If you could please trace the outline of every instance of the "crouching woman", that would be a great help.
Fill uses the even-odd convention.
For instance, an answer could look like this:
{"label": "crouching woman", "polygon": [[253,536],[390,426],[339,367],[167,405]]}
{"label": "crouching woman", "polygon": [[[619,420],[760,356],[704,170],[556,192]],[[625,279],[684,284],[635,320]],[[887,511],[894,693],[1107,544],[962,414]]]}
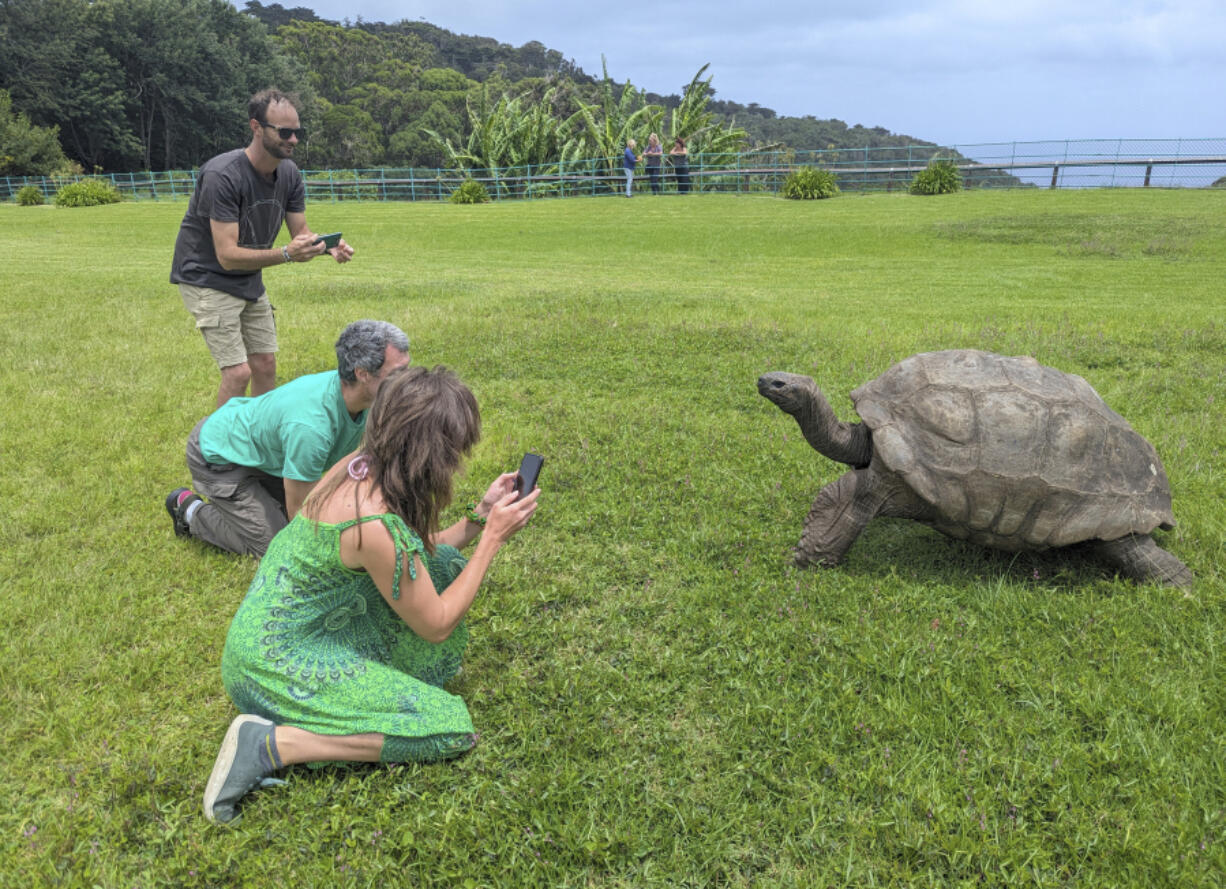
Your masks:
{"label": "crouching woman", "polygon": [[[369,414],[362,448],[330,469],[301,511],[273,540],[229,629],[222,660],[222,682],[240,712],[227,731],[204,794],[204,813],[212,821],[231,821],[241,798],[285,765],[327,761],[436,761],[460,755],[476,744],[473,725],[463,700],[442,688],[458,671],[468,635],[463,620],[496,553],[528,520],[536,509],[539,488],[516,503],[513,472],[499,475],[466,518],[445,529],[438,528],[439,514],[452,500],[452,479],[479,438],[480,422],[476,399],[454,374],[443,368],[408,367],[392,371],[380,386]],[[458,551],[475,540],[477,544],[468,561]]]}

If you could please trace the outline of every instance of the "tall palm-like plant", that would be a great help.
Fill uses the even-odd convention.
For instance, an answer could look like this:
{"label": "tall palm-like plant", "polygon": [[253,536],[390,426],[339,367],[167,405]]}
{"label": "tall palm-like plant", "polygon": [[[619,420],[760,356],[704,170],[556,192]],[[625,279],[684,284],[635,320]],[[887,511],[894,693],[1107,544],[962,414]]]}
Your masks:
{"label": "tall palm-like plant", "polygon": [[560,151],[560,124],[551,111],[554,90],[548,90],[541,101],[525,108],[525,95],[511,97],[504,94],[492,102],[488,88],[482,88],[475,101],[470,97],[467,107],[470,127],[468,139],[459,147],[432,129],[426,128],[422,130],[444,148],[454,163],[461,168],[490,168],[533,165],[557,161]]}
{"label": "tall palm-like plant", "polygon": [[513,97],[503,94],[495,100],[488,84],[470,96],[467,104],[469,135],[460,146],[427,127],[420,130],[441,146],[456,167],[463,169],[489,169],[497,185],[500,168],[535,166],[538,173],[555,172],[542,166],[589,158],[610,177],[619,175],[623,149],[631,137],[645,146],[649,133],[661,132],[667,141],[680,136],[688,141],[691,154],[700,154],[707,165],[728,162],[746,141],[747,133],[733,123],[721,124],[709,107],[712,94],[711,77],[702,78],[710,65],[702,66],[688,85],[678,106],[666,117],[665,108],[647,102],[644,91],[635,88],[630,81],[619,86],[609,77],[606,63],[602,57],[602,76],[597,103],[578,102],[578,110],[562,121],[554,110],[560,104],[558,87],[550,87],[537,102],[526,93]]}
{"label": "tall palm-like plant", "polygon": [[701,79],[709,67],[708,63],[700,68],[685,89],[680,102],[668,116],[666,134],[670,141],[680,137],[686,140],[691,152],[731,153],[740,150],[747,138],[747,132],[730,121],[726,126],[721,126],[715,113],[708,108],[713,91],[711,87],[712,76]]}
{"label": "tall palm-like plant", "polygon": [[605,165],[609,174],[615,174],[621,167],[622,153],[628,139],[633,138],[644,144],[649,133],[659,129],[664,113],[662,106],[647,103],[644,92],[637,89],[628,81],[619,89],[608,75],[606,62],[602,56],[602,78],[599,103],[579,103],[580,107],[563,125],[563,132],[569,135],[561,153],[564,160],[595,156]]}
{"label": "tall palm-like plant", "polygon": [[461,169],[488,169],[499,187],[500,169],[537,166],[537,173],[549,172],[540,165],[556,164],[562,149],[561,124],[551,111],[556,88],[549,89],[539,102],[525,104],[526,94],[513,97],[504,94],[493,102],[488,87],[483,87],[474,100],[471,96],[467,106],[470,128],[468,140],[461,146],[454,145],[434,130],[423,128],[424,132],[445,149],[455,166]]}

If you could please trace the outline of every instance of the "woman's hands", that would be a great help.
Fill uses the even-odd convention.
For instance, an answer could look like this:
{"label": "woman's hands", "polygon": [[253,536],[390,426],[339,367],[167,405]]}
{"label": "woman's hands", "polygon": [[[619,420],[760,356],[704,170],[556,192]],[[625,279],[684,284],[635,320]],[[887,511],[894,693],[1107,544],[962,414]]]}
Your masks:
{"label": "woman's hands", "polygon": [[517,472],[502,473],[492,484],[476,508],[477,514],[486,518],[485,534],[492,534],[499,544],[504,543],[524,526],[536,508],[540,488],[536,488],[517,502],[515,499],[518,494],[515,488]]}
{"label": "woman's hands", "polygon": [[447,544],[463,549],[479,537],[489,541],[495,551],[521,528],[535,510],[537,495],[536,491],[515,504],[515,490],[516,472],[502,473],[489,487],[484,496],[474,507],[475,521],[471,516],[464,518],[435,535],[434,542]]}
{"label": "woman's hands", "polygon": [[507,493],[513,491],[517,472],[508,472],[500,475],[492,482],[484,496],[476,506],[475,510],[479,516],[487,519],[495,506]]}
{"label": "woman's hands", "polygon": [[488,516],[483,536],[490,537],[500,546],[517,533],[528,521],[537,508],[537,502],[540,492],[539,487],[517,501],[518,492],[513,489],[515,473],[510,473],[512,488],[497,500]]}

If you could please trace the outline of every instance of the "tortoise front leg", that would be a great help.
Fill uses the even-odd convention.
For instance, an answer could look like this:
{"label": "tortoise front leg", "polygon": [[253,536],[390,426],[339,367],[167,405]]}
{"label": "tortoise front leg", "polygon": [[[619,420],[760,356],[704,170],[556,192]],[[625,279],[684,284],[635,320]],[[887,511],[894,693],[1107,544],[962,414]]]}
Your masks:
{"label": "tortoise front leg", "polygon": [[931,510],[892,473],[879,473],[875,463],[864,468],[851,470],[820,490],[808,514],[801,538],[794,552],[794,562],[802,568],[811,564],[830,566],[837,565],[868,523],[876,517],[901,517],[924,521],[930,517]]}
{"label": "tortoise front leg", "polygon": [[1136,534],[1110,541],[1103,541],[1096,544],[1095,549],[1096,554],[1111,565],[1119,574],[1143,582],[1156,582],[1187,589],[1192,584],[1193,576],[1185,564],[1174,555],[1158,546],[1150,535]]}
{"label": "tortoise front leg", "polygon": [[793,555],[795,564],[801,567],[816,564],[827,566],[837,565],[868,522],[877,514],[873,498],[864,496],[864,490],[867,486],[867,470],[851,470],[820,490],[806,518],[802,535]]}

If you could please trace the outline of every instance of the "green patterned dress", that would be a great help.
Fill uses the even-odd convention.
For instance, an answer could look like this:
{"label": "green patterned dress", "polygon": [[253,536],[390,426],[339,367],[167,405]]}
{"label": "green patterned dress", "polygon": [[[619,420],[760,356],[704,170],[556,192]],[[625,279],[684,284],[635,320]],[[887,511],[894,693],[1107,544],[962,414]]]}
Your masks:
{"label": "green patterned dress", "polygon": [[[392,536],[397,557],[393,588],[398,591],[405,555],[420,554],[439,592],[448,587],[466,563],[455,547],[439,545],[434,556],[426,557],[422,542],[397,515],[384,514],[333,524],[313,521],[299,514],[273,540],[229,629],[222,659],[222,679],[227,692],[240,711],[323,735],[384,734],[381,761],[433,761],[456,756],[472,748],[477,740],[464,700],[443,690],[443,685],[459,671],[468,631],[462,622],[445,642],[433,645],[415,634],[392,610],[367,573],[345,567],[339,556],[340,532],[360,522],[381,520]],[[417,576],[410,557],[411,578]]]}

